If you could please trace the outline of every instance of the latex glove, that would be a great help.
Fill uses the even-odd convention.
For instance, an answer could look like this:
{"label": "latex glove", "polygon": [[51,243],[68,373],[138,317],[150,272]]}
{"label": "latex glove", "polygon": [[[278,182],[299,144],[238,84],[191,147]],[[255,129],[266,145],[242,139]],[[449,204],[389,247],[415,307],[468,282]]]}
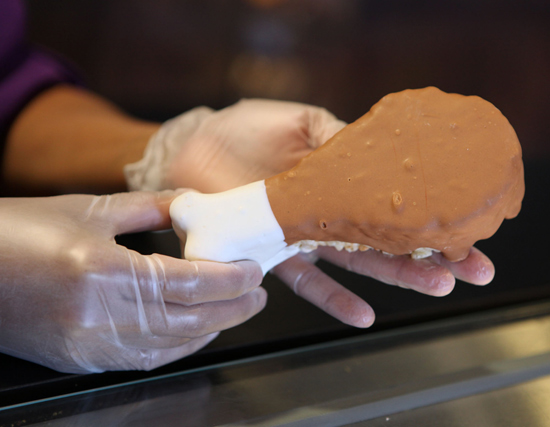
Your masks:
{"label": "latex glove", "polygon": [[138,192],[103,196],[77,195],[28,199],[0,199],[0,351],[65,372],[82,373],[126,369],[152,369],[195,352],[213,339],[219,331],[240,324],[260,311],[265,305],[266,293],[259,285],[262,278],[260,267],[251,261],[224,264],[208,262],[191,262],[160,255],[143,256],[115,243],[113,236],[124,233],[165,228],[169,226],[168,206],[177,193],[169,191],[161,193]]}
{"label": "latex glove", "polygon": [[323,108],[292,102],[253,99],[243,100],[232,106],[216,112],[202,107],[187,112],[163,124],[158,132],[152,137],[140,162],[125,166],[125,172],[128,184],[131,189],[155,190],[180,187],[191,188],[208,193],[223,191],[269,177],[292,167],[303,157],[326,141],[346,125]]}

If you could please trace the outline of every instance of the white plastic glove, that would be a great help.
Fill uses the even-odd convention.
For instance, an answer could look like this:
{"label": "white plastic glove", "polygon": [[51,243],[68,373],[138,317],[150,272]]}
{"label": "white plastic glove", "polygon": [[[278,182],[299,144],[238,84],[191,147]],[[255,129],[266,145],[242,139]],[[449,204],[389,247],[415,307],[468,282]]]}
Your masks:
{"label": "white plastic glove", "polygon": [[223,264],[210,262],[191,262],[160,255],[143,256],[115,243],[114,236],[123,233],[166,228],[170,225],[168,206],[178,193],[167,191],[160,193],[137,192],[104,196],[75,195],[46,198],[0,199],[0,351],[65,372],[81,373],[128,369],[152,369],[193,353],[214,339],[219,331],[242,323],[260,311],[265,305],[266,293],[259,285],[262,279],[261,267],[250,261]]}
{"label": "white plastic glove", "polygon": [[164,123],[159,130],[150,140],[142,160],[125,167],[125,173],[129,188],[133,190],[160,190],[168,188],[192,188],[205,193],[219,192],[269,177],[292,167],[303,157],[325,142],[346,124],[323,108],[299,103],[268,100],[251,99],[242,101],[216,112],[205,107],[199,107]]}

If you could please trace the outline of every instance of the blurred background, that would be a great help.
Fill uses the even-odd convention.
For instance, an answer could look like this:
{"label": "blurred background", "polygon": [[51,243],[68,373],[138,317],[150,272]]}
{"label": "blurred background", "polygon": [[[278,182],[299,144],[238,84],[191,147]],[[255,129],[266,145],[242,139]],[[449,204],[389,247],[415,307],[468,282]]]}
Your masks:
{"label": "blurred background", "polygon": [[31,39],[64,55],[79,67],[90,88],[109,98],[128,111],[143,118],[165,120],[197,105],[222,108],[244,97],[260,97],[298,101],[323,106],[345,121],[354,121],[383,96],[391,92],[434,85],[445,91],[478,95],[494,103],[508,118],[518,133],[526,158],[548,157],[550,150],[546,140],[550,105],[550,2],[541,0],[504,1],[482,0],[443,1],[433,0],[194,0],[59,0],[53,1],[28,0]]}

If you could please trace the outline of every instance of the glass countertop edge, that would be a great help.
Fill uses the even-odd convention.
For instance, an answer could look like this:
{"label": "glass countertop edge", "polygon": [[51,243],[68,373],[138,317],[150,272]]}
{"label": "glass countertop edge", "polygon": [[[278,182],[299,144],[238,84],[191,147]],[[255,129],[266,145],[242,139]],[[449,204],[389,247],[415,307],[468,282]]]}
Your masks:
{"label": "glass countertop edge", "polygon": [[439,335],[432,335],[430,339],[434,339],[441,334],[450,334],[459,332],[461,326],[471,325],[474,329],[481,329],[492,326],[541,316],[550,313],[550,299],[541,301],[503,308],[492,309],[481,313],[473,313],[456,316],[450,318],[426,322],[385,331],[333,340],[328,342],[321,343],[244,358],[175,372],[171,373],[84,390],[41,399],[33,400],[3,407],[0,407],[0,413],[6,411],[48,402],[136,385],[153,382],[211,370],[227,368],[284,357],[347,346],[372,341],[390,340],[407,335],[422,335],[429,331],[438,331]]}

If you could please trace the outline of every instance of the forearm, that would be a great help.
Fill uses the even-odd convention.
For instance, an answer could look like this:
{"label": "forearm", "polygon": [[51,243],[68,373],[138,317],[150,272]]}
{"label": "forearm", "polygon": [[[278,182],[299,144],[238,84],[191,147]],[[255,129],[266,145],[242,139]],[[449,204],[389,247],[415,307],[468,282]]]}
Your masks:
{"label": "forearm", "polygon": [[123,166],[140,159],[149,139],[158,128],[159,124],[137,120],[127,115],[106,100],[82,89],[60,84],[35,97],[18,116],[8,134],[3,165],[4,185],[13,192],[31,194],[51,194],[73,192],[107,193],[125,190],[126,186],[123,174]]}

